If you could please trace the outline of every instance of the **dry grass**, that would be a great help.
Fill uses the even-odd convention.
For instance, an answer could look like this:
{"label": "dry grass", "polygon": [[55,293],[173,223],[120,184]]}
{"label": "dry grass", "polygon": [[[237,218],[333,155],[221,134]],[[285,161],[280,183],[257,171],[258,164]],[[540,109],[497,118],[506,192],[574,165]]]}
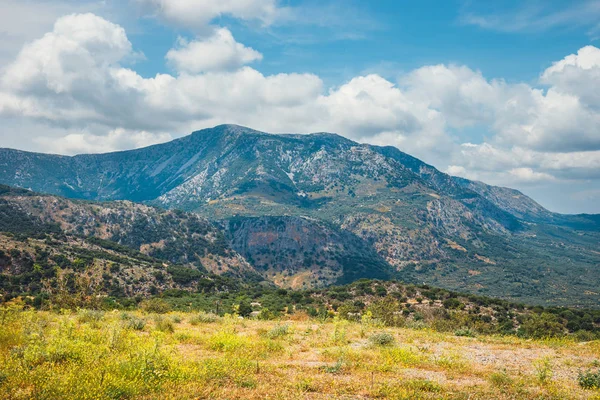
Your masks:
{"label": "dry grass", "polygon": [[[134,312],[66,312],[62,314],[4,309],[0,314],[0,399],[55,399],[66,398],[113,399],[179,399],[202,398],[251,399],[359,399],[380,398],[405,399],[599,399],[600,391],[583,389],[577,384],[578,372],[596,368],[600,359],[600,342],[577,343],[566,339],[537,341],[506,337],[482,336],[476,338],[462,337],[426,330],[385,328],[343,321],[321,323],[305,318],[291,318],[285,321],[265,321],[243,320],[231,316],[223,318],[198,318],[198,314],[171,313],[158,316]],[[379,344],[373,337],[386,337],[384,345]]]}

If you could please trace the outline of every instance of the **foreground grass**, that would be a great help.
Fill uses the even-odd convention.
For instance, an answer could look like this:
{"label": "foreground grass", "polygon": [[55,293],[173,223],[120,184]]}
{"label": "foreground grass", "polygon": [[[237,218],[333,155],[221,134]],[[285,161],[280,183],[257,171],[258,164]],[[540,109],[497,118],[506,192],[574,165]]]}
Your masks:
{"label": "foreground grass", "polygon": [[147,314],[139,312],[111,312],[87,311],[56,313],[5,309],[0,315],[0,399],[152,399],[225,398],[229,399],[360,398],[425,399],[600,399],[598,389],[585,390],[578,385],[578,372],[600,367],[600,345],[599,341],[578,343],[565,339],[531,341],[510,337],[484,336],[473,338],[424,330],[379,327],[373,324],[338,321],[322,323],[302,315],[294,315],[283,321],[258,321],[193,313]]}

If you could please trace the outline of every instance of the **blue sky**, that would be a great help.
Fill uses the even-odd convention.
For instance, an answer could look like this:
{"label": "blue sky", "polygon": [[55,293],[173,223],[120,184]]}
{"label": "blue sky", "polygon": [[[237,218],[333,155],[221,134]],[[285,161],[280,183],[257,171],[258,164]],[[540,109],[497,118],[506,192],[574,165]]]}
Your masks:
{"label": "blue sky", "polygon": [[398,147],[449,173],[522,190],[555,212],[600,212],[600,0],[565,1],[449,1],[267,0],[3,0],[0,4],[0,146],[65,154],[122,150],[165,141],[220,123],[235,123],[270,132],[333,131],[357,141]]}
{"label": "blue sky", "polygon": [[[429,64],[463,64],[480,71],[487,77],[500,77],[510,82],[535,81],[542,70],[563,57],[586,45],[594,43],[593,22],[575,26],[569,23],[507,32],[494,28],[484,28],[468,21],[470,15],[490,16],[494,13],[517,14],[527,8],[519,1],[480,2],[424,0],[419,2],[380,0],[372,2],[355,0],[324,2],[296,1],[281,2],[282,6],[297,7],[309,16],[318,15],[324,20],[317,25],[302,21],[265,28],[233,18],[223,17],[214,20],[215,24],[228,27],[239,41],[262,52],[265,60],[253,66],[265,74],[285,72],[314,72],[331,85],[337,85],[365,71],[379,73],[391,79],[403,71],[408,71]],[[193,29],[166,25],[155,19],[147,18],[137,21],[139,33],[130,34],[131,42],[148,57],[135,68],[143,75],[149,77],[159,72],[169,72],[163,57],[180,35],[194,37]],[[544,5],[545,14],[568,9],[571,2],[561,1],[536,2]]]}

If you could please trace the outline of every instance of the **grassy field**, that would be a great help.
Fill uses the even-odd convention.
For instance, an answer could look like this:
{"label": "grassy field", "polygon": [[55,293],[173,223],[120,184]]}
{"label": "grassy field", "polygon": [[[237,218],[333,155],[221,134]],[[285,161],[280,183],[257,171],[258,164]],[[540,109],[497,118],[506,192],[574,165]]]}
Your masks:
{"label": "grassy field", "polygon": [[261,321],[199,313],[150,314],[139,312],[66,311],[62,313],[27,311],[6,307],[0,310],[0,399],[177,399],[200,398],[246,399],[362,399],[366,398],[425,399],[600,399],[600,390],[582,388],[580,373],[600,368],[600,341],[576,342],[569,339],[527,340],[506,336],[470,336],[472,332],[445,334],[425,329],[385,328],[366,317],[362,322],[334,321],[322,322],[297,313],[281,321]]}

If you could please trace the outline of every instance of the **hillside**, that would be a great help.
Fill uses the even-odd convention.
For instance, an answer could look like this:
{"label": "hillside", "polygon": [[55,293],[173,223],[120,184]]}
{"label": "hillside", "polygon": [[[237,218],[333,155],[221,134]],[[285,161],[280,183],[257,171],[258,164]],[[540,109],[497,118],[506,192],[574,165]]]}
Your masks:
{"label": "hillside", "polygon": [[[68,157],[30,153],[6,149],[0,151],[0,182],[66,197],[94,200],[129,200],[166,208],[196,212],[220,226],[232,247],[262,276],[284,286],[311,287],[364,277],[396,276],[409,281],[523,301],[540,303],[597,306],[600,295],[596,288],[600,285],[599,220],[596,216],[568,216],[551,213],[520,192],[449,176],[395,148],[359,144],[334,134],[322,133],[307,135],[272,135],[237,126],[225,125],[197,132],[169,143],[124,152]],[[343,260],[354,259],[358,253],[368,255],[368,260],[352,265]],[[316,247],[315,237],[337,243],[333,246]],[[277,237],[277,241],[248,241],[249,237]],[[298,247],[285,245],[287,239],[300,240]],[[311,233],[297,234],[307,228]],[[247,242],[256,246],[249,250]]]}
{"label": "hillside", "polygon": [[[0,186],[0,230],[6,239],[0,247],[7,254],[23,254],[6,263],[12,267],[4,271],[2,276],[35,280],[43,277],[33,274],[34,264],[44,263],[49,277],[53,277],[55,263],[48,253],[66,256],[65,263],[70,265],[76,260],[86,258],[85,265],[74,271],[84,274],[99,262],[106,267],[107,254],[78,254],[97,251],[97,247],[108,248],[115,257],[125,251],[140,273],[145,275],[145,285],[135,285],[127,294],[148,294],[148,288],[153,285],[156,291],[175,287],[153,279],[165,266],[154,270],[154,264],[172,264],[167,270],[178,269],[179,283],[190,284],[211,274],[257,282],[266,279],[279,285],[291,287],[309,287],[348,282],[364,277],[390,279],[396,272],[365,243],[351,234],[319,221],[296,217],[239,218],[227,221],[226,226],[212,223],[196,214],[173,210],[169,211],[150,206],[124,201],[98,203],[73,200]],[[11,286],[8,293],[35,292],[40,282],[35,286]],[[103,267],[98,270],[109,275],[121,270],[116,266],[109,271]]]}

